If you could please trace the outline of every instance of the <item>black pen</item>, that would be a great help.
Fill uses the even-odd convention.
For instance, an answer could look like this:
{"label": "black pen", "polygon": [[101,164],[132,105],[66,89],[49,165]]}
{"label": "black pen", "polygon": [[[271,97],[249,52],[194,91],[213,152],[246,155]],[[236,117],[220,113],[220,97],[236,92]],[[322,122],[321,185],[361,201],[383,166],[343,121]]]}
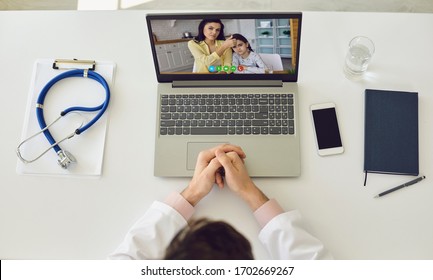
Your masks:
{"label": "black pen", "polygon": [[425,176],[422,176],[415,179],[403,184],[388,190],[381,193],[375,196],[375,198],[377,198],[385,195],[400,189],[417,183],[426,178]]}

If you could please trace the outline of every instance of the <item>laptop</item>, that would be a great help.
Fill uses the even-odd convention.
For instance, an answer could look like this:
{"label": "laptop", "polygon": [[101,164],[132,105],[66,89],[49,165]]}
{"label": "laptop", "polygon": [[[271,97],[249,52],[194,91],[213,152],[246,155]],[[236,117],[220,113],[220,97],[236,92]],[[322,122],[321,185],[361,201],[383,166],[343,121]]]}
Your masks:
{"label": "laptop", "polygon": [[[297,80],[298,76],[302,13],[195,13],[193,14],[148,14],[146,17],[158,87],[158,102],[155,145],[154,175],[162,177],[189,177],[193,175],[197,158],[199,152],[224,143],[239,145],[246,153],[245,165],[251,177],[295,177],[300,175],[300,142]],[[234,47],[222,46],[227,39]],[[249,45],[253,51],[245,50]]]}

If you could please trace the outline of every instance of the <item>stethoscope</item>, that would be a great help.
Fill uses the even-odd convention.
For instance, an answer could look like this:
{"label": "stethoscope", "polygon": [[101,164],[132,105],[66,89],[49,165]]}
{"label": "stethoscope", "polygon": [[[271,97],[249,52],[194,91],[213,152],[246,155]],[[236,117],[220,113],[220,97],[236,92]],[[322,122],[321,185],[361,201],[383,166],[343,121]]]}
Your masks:
{"label": "stethoscope", "polygon": [[[29,137],[20,143],[17,148],[17,154],[21,161],[25,163],[30,163],[36,161],[44,155],[51,149],[53,149],[59,157],[58,162],[62,168],[67,169],[71,163],[77,162],[76,161],[75,157],[67,151],[60,148],[59,144],[66,140],[82,133],[88,129],[99,120],[106,110],[108,106],[110,98],[110,89],[105,79],[99,74],[88,69],[75,69],[60,74],[56,76],[47,83],[41,91],[38,97],[36,105],[36,115],[41,131]],[[94,107],[80,107],[74,106],[61,111],[60,116],[47,126],[44,117],[44,101],[51,87],[59,81],[70,77],[79,77],[90,78],[100,83],[105,88],[106,97],[104,102],[98,106]],[[87,112],[94,112],[99,111],[95,117],[92,120],[85,124],[82,123],[75,131],[59,141],[56,141],[48,129],[63,117],[72,112],[80,112],[78,111]],[[51,146],[34,159],[28,160],[23,158],[20,151],[21,145],[42,133],[44,134]]]}

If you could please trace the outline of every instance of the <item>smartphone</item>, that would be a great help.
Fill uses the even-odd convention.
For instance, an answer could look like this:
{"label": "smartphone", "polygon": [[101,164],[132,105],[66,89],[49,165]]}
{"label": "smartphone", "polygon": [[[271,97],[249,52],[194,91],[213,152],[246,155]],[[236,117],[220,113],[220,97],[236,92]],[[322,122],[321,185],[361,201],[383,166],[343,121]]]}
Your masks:
{"label": "smartphone", "polygon": [[321,104],[314,104],[310,107],[312,116],[313,124],[317,147],[318,153],[321,156],[325,156],[329,155],[340,154],[344,152],[344,148],[342,142],[337,118],[336,107],[334,103],[323,103]]}

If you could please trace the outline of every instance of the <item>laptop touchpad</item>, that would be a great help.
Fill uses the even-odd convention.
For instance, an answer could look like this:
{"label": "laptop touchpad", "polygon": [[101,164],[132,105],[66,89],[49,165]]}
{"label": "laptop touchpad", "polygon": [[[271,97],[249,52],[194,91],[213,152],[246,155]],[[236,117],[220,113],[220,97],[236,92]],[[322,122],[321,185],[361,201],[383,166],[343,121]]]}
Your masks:
{"label": "laptop touchpad", "polygon": [[187,169],[190,170],[194,170],[195,168],[196,163],[198,155],[201,151],[209,149],[222,144],[226,144],[226,142],[188,142],[187,145]]}

